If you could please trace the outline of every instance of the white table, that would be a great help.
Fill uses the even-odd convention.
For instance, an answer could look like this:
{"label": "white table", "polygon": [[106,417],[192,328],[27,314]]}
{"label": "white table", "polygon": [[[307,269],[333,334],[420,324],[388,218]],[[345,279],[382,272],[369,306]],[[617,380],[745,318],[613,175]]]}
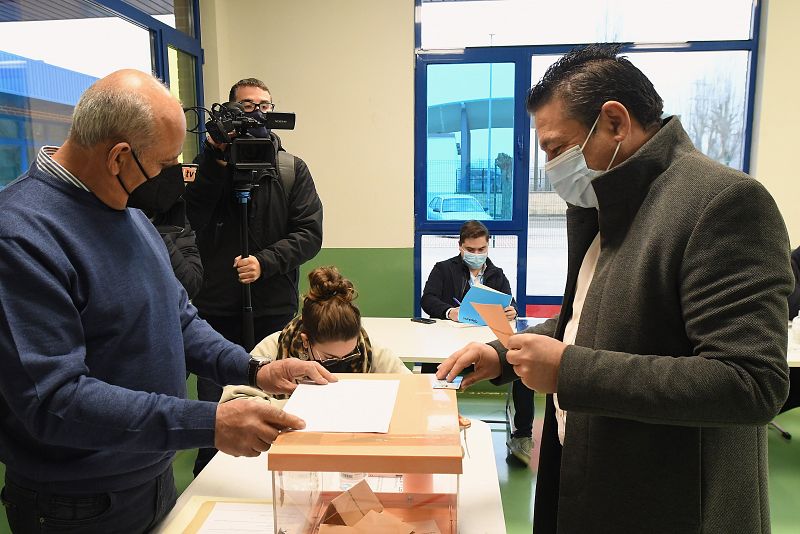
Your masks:
{"label": "white table", "polygon": [[[391,349],[403,362],[440,363],[454,352],[472,341],[486,343],[497,339],[488,327],[475,327],[447,320],[436,320],[436,324],[425,324],[413,322],[407,318],[393,318],[363,317],[362,323],[374,344]],[[789,332],[788,359],[790,367],[800,367],[800,343],[794,341],[791,326]]]}
{"label": "white table", "polygon": [[[460,534],[504,534],[506,530],[489,425],[477,420],[472,420],[472,426],[462,433],[462,447],[466,433],[465,453],[459,491],[458,520]],[[242,457],[236,458],[219,452],[178,499],[176,506],[154,532],[168,534],[182,532],[194,516],[191,510],[181,514],[183,508],[193,496],[223,497],[227,498],[272,500],[272,476],[267,469],[267,453],[262,453],[259,457],[251,458]]]}
{"label": "white table", "polygon": [[436,324],[426,324],[413,322],[408,318],[388,318],[364,317],[361,322],[373,344],[390,349],[404,362],[431,363],[440,363],[457,350],[474,341],[482,343],[493,341],[497,338],[487,326],[479,327],[446,320],[436,320]]}
{"label": "white table", "polygon": [[800,343],[794,340],[793,333],[790,322],[788,333],[788,351],[787,356],[790,367],[800,367]]}

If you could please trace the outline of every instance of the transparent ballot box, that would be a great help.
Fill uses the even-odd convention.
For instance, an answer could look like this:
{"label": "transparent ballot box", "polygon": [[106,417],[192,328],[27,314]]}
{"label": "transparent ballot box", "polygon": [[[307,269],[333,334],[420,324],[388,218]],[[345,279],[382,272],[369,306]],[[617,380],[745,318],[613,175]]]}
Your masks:
{"label": "transparent ballot box", "polygon": [[275,534],[360,534],[364,533],[411,534],[457,534],[457,522],[459,477],[462,471],[462,451],[459,433],[455,390],[432,389],[432,375],[409,375],[350,374],[339,375],[339,379],[400,380],[388,434],[352,433],[294,432],[282,434],[273,445],[268,456],[268,466],[272,474]]}

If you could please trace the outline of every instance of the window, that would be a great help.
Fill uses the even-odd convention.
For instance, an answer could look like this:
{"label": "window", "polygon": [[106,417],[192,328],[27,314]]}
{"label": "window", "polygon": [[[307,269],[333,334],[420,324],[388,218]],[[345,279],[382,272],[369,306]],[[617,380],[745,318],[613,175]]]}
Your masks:
{"label": "window", "polygon": [[[426,281],[435,264],[459,254],[459,235],[421,235],[421,254],[421,281],[419,293],[420,298]],[[492,235],[489,241],[489,248],[488,252],[490,260],[497,266],[501,268],[509,280],[512,291],[516,297],[515,289],[517,285],[518,240],[515,235]]]}
{"label": "window", "polygon": [[475,63],[454,65],[429,65],[427,75],[427,198],[443,194],[444,205],[442,212],[451,213],[449,217],[428,217],[428,221],[480,219],[510,220],[513,200],[513,170],[509,160],[513,149],[514,109],[514,64]]}
{"label": "window", "polygon": [[[56,0],[48,3],[31,0],[13,0],[0,3],[0,185],[7,184],[29,167],[42,145],[62,145],[68,133],[73,109],[83,91],[98,79],[120,68],[131,68],[153,73],[174,85],[173,92],[189,105],[197,105],[196,82],[199,75],[196,60],[201,51],[198,39],[189,39],[184,33],[192,34],[196,0],[156,0],[121,2],[114,0]],[[183,157],[193,158],[197,151],[197,136],[187,136]],[[167,46],[174,41],[181,42],[180,50],[173,47],[167,59]],[[30,35],[47,35],[49,39],[31,39]],[[162,19],[180,31],[163,26]],[[171,70],[159,66],[170,64]]]}
{"label": "window", "polygon": [[141,11],[152,16],[157,20],[190,36],[195,37],[194,8],[194,2],[191,0],[123,0],[127,3]]}
{"label": "window", "polygon": [[[181,101],[184,108],[197,106],[196,73],[196,64],[194,56],[172,46],[168,46],[168,50],[170,81],[170,92]],[[187,134],[180,159],[183,162],[192,162],[199,152],[199,139],[198,135]],[[197,114],[189,112],[186,116],[187,122],[187,129],[193,130],[197,124],[190,124],[193,119],[196,123]]]}
{"label": "window", "polygon": [[571,43],[612,42],[664,43],[694,41],[741,40],[750,39],[752,0],[673,0],[655,9],[653,3],[640,0],[562,0],[558,2],[543,0],[492,0],[458,1],[422,0],[420,12],[421,30],[421,48],[427,50],[519,45],[549,45]]}
{"label": "window", "polygon": [[[461,222],[426,208],[430,198],[465,195],[478,202],[487,215],[483,220],[493,234],[503,232],[516,235],[518,293],[524,310],[527,305],[558,305],[565,286],[567,261],[565,205],[544,175],[545,154],[539,150],[536,132],[523,107],[528,89],[542,77],[547,67],[578,43],[627,42],[622,52],[649,77],[663,99],[665,115],[677,115],[697,148],[720,163],[748,172],[760,9],[756,0],[677,0],[655,15],[650,4],[636,0],[565,0],[555,3],[538,0],[417,0],[417,60],[416,197],[415,234],[424,238],[440,225],[439,234],[451,234]],[[492,102],[492,118],[474,119],[476,101],[485,108],[487,100]],[[415,255],[430,256],[425,247],[435,242],[419,238]],[[473,154],[488,152],[482,162]],[[491,148],[485,149],[491,134]]]}
{"label": "window", "polygon": [[666,115],[677,115],[697,148],[708,156],[726,165],[740,170],[744,169],[746,109],[749,78],[748,71],[750,58],[748,51],[730,51],[660,52],[653,53],[645,52],[628,54],[630,59],[651,80],[664,101],[664,111]]}
{"label": "window", "polygon": [[[0,167],[0,184],[6,184],[26,170],[32,162],[28,156],[44,145],[61,145],[66,138],[71,120],[72,110],[82,92],[97,79],[123,67],[132,67],[151,72],[152,68],[149,31],[117,17],[111,12],[93,4],[70,2],[54,2],[55,8],[50,12],[34,2],[6,2],[0,17],[0,65],[0,118],[7,126],[3,129],[7,134],[14,132],[9,123],[15,123],[17,133],[0,136],[0,142],[7,146],[5,161]],[[97,46],[98,39],[115,34],[115,39],[105,39],[102,47]],[[45,40],[29,39],[34,34],[52,36]],[[9,20],[9,11],[16,8],[15,20]],[[52,46],[55,39],[59,46]]]}

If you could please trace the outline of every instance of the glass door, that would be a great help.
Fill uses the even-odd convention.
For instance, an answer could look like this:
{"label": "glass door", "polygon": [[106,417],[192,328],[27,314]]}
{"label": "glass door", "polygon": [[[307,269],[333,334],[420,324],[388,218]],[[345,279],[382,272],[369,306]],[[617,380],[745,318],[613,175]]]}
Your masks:
{"label": "glass door", "polygon": [[468,220],[478,220],[486,224],[492,235],[489,254],[493,262],[502,268],[511,283],[514,296],[524,295],[524,276],[519,275],[524,266],[519,253],[526,245],[525,225],[527,204],[523,149],[528,135],[524,110],[524,98],[520,99],[520,86],[528,83],[530,66],[513,51],[492,50],[475,52],[469,50],[451,57],[419,54],[417,65],[415,215],[416,313],[420,313],[419,298],[434,263],[458,255],[458,236],[461,225]]}

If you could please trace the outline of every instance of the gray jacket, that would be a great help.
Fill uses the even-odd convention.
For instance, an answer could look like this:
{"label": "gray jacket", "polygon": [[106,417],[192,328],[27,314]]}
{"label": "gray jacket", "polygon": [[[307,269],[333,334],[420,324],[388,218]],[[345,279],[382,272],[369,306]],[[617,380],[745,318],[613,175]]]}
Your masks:
{"label": "gray jacket", "polygon": [[[548,395],[535,500],[535,533],[769,533],[767,442],[765,425],[776,415],[788,393],[787,340],[787,299],[793,284],[788,236],[775,202],[758,181],[709,159],[695,149],[677,118],[671,118],[635,155],[593,182],[600,210],[570,207],[566,215],[569,247],[568,276],[561,315],[529,331],[561,338],[570,315],[580,263],[598,229],[601,237],[601,253],[583,309],[575,345],[565,349],[558,379],[559,404],[569,413],[563,449],[558,443],[552,398]],[[496,342],[505,370],[497,382],[516,378]]]}

